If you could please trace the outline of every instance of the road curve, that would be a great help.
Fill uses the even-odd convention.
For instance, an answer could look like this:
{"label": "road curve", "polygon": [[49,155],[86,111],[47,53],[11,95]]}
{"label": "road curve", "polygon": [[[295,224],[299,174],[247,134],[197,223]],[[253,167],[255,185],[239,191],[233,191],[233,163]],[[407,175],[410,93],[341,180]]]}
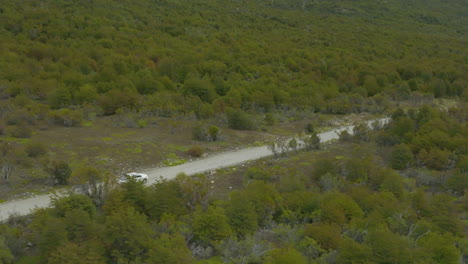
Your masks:
{"label": "road curve", "polygon": [[[147,171],[148,177],[147,185],[152,184],[161,177],[165,179],[174,179],[179,173],[183,173],[190,175],[240,164],[244,162],[258,159],[273,155],[273,152],[266,146],[260,146],[225,152],[213,155],[213,156],[176,166],[151,169]],[[51,198],[52,194],[47,194],[21,200],[15,200],[0,204],[0,222],[7,220],[10,215],[27,215],[37,208],[50,207]],[[327,142],[338,138],[338,134],[345,130],[352,134],[354,126],[347,126],[326,132],[318,134],[321,142]],[[383,124],[389,122],[389,117],[380,119],[368,121],[368,126],[377,121]]]}

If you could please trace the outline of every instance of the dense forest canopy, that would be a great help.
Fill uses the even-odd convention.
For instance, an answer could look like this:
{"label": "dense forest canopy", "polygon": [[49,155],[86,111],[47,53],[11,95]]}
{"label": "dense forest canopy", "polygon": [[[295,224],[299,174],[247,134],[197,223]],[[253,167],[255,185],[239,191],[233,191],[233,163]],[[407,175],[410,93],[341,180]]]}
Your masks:
{"label": "dense forest canopy", "polygon": [[0,64],[0,85],[3,98],[23,96],[48,105],[54,109],[98,104],[100,113],[113,114],[120,108],[137,110],[168,115],[179,112],[193,112],[199,117],[208,117],[229,107],[266,111],[287,107],[303,108],[334,113],[346,113],[360,110],[349,106],[366,97],[385,96],[395,99],[402,99],[415,92],[437,96],[465,96],[467,80],[467,5],[465,1],[305,1],[204,1],[120,1],[95,0],[89,1],[6,1],[0,9],[0,29],[2,60]]}

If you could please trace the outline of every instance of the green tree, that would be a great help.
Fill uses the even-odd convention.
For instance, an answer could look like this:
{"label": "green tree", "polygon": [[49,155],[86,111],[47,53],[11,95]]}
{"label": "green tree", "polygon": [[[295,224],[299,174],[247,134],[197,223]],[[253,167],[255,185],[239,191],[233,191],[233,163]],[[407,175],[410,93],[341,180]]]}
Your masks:
{"label": "green tree", "polygon": [[203,102],[210,103],[215,99],[216,93],[213,85],[209,80],[205,79],[199,79],[193,78],[188,80],[187,80],[184,85],[184,91],[186,94],[190,94],[198,96]]}
{"label": "green tree", "polygon": [[364,244],[358,243],[349,238],[345,238],[341,244],[339,249],[339,253],[337,259],[337,264],[370,264],[375,263],[373,260],[371,248]]}
{"label": "green tree", "polygon": [[145,216],[139,213],[131,207],[125,207],[115,211],[105,219],[105,229],[103,235],[103,242],[112,261],[114,262],[127,261],[125,262],[143,261],[147,256],[149,250],[153,242],[152,239],[153,232],[149,225]]}
{"label": "green tree", "polygon": [[[164,214],[170,214],[175,216],[179,216],[184,214],[187,212],[186,207],[186,202],[181,186],[177,182],[173,181],[161,181],[149,187],[146,193],[145,202],[144,208],[146,213],[151,219],[160,220]],[[134,195],[138,195],[136,192]]]}
{"label": "green tree", "polygon": [[95,248],[88,246],[78,245],[72,242],[68,242],[61,246],[51,253],[50,257],[48,258],[47,263],[52,264],[101,264],[106,263],[106,259],[102,255],[97,252]]}
{"label": "green tree", "polygon": [[75,100],[76,100],[78,104],[91,103],[92,103],[96,100],[98,95],[97,92],[96,88],[90,84],[86,84],[82,86],[81,86],[75,95]]}
{"label": "green tree", "polygon": [[401,170],[407,168],[413,161],[413,153],[412,153],[410,148],[405,144],[400,144],[392,148],[392,150],[390,156],[390,163],[392,167],[392,168]]}
{"label": "green tree", "polygon": [[0,236],[0,263],[3,264],[8,264],[13,263],[14,259],[14,257],[10,250],[6,245],[5,243],[5,239],[1,234]]}
{"label": "green tree", "polygon": [[161,264],[180,264],[193,263],[194,261],[191,251],[187,248],[185,240],[183,236],[179,234],[171,235],[163,233],[160,237],[155,240],[148,254],[149,256],[148,263]]}
{"label": "green tree", "polygon": [[388,230],[381,228],[377,228],[379,229],[371,230],[366,238],[366,243],[371,247],[373,256],[373,260],[377,263],[397,263],[401,264],[408,263],[413,263],[411,254],[409,241],[404,238],[397,235],[393,233]]}
{"label": "green tree", "polygon": [[55,184],[60,185],[65,185],[67,184],[71,174],[72,174],[72,170],[67,162],[62,160],[53,160],[47,165],[46,170],[51,176],[54,181]]}
{"label": "green tree", "polygon": [[230,196],[229,202],[226,206],[226,214],[229,223],[234,232],[239,236],[242,237],[250,233],[251,233],[257,229],[257,217],[255,209],[248,199],[239,192],[233,192]]}
{"label": "green tree", "polygon": [[325,221],[329,223],[343,224],[355,218],[363,217],[363,211],[359,206],[352,198],[345,194],[333,192],[325,195],[322,199],[321,206],[322,216]]}
{"label": "green tree", "polygon": [[299,252],[296,249],[292,248],[278,248],[280,249],[275,249],[268,253],[265,258],[263,263],[268,264],[306,264],[307,262],[306,258]]}
{"label": "green tree", "polygon": [[220,241],[228,237],[232,234],[232,230],[229,224],[229,220],[225,213],[223,209],[219,207],[209,206],[207,210],[205,211],[200,210],[195,213],[193,220],[193,232],[196,239],[201,241],[212,245],[216,245]]}
{"label": "green tree", "polygon": [[219,127],[218,127],[214,125],[213,125],[208,128],[208,133],[210,136],[212,141],[216,141],[218,140],[219,132]]}
{"label": "green tree", "polygon": [[241,110],[237,110],[231,109],[227,112],[228,123],[230,128],[240,130],[252,130],[256,129],[256,125],[252,117],[250,116],[246,113]]}
{"label": "green tree", "polygon": [[52,206],[53,204],[55,214],[60,217],[64,217],[67,213],[77,209],[81,210],[87,213],[92,220],[96,215],[97,211],[95,206],[90,198],[84,195],[78,194],[72,194],[65,197],[56,198],[52,199]]}
{"label": "green tree", "polygon": [[337,249],[340,245],[341,241],[341,229],[338,225],[334,224],[320,223],[313,223],[311,224],[307,224],[304,229],[304,235],[308,236],[316,240],[322,249],[329,250]]}
{"label": "green tree", "polygon": [[417,255],[421,263],[426,263],[430,264],[434,263],[441,264],[455,264],[459,263],[460,255],[460,251],[456,248],[454,238],[447,234],[443,235],[432,232],[418,240],[418,244]]}
{"label": "green tree", "polygon": [[69,106],[70,105],[72,101],[72,97],[69,88],[65,86],[62,86],[54,91],[50,96],[49,98],[49,102],[52,108],[53,109],[57,109]]}
{"label": "green tree", "polygon": [[57,218],[49,215],[48,210],[41,210],[43,211],[38,211],[34,214],[33,219],[29,227],[33,232],[33,244],[34,242],[39,250],[40,254],[43,259],[47,259],[53,251],[65,244],[68,240],[68,234],[66,230],[66,226],[62,219]]}

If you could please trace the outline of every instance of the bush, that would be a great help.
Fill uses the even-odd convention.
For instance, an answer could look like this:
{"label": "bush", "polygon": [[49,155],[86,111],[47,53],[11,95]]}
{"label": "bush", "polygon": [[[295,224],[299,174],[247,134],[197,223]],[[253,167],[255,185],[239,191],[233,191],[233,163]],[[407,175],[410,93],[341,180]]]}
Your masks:
{"label": "bush", "polygon": [[407,145],[403,144],[401,144],[394,147],[391,153],[390,160],[390,161],[392,168],[400,170],[403,169],[407,168],[413,161],[413,155],[410,149]]}
{"label": "bush", "polygon": [[46,152],[47,154],[47,149],[45,145],[40,142],[29,142],[26,146],[25,150],[26,150],[27,155],[30,157],[36,157],[44,155]]}
{"label": "bush", "polygon": [[192,130],[192,136],[194,140],[203,141],[209,141],[210,136],[209,136],[207,131],[205,127],[201,125],[196,125]]}
{"label": "bush", "polygon": [[55,184],[60,185],[65,185],[68,183],[68,179],[69,179],[72,172],[72,171],[68,163],[62,160],[55,160],[50,162],[47,166],[46,170],[50,175],[54,181]]}
{"label": "bush", "polygon": [[6,126],[4,122],[0,120],[0,135],[4,135],[6,132]]}
{"label": "bush", "polygon": [[267,113],[265,116],[264,122],[265,120],[266,125],[271,126],[275,125],[277,120],[276,120],[275,116],[271,113]]}
{"label": "bush", "polygon": [[50,121],[55,124],[70,127],[75,126],[79,126],[83,120],[83,114],[81,110],[73,110],[65,108],[62,109],[49,111],[49,115]]}
{"label": "bush", "polygon": [[137,123],[139,128],[143,128],[147,127],[148,123],[146,120],[140,119]]}
{"label": "bush", "polygon": [[32,134],[32,130],[29,127],[22,125],[18,126],[12,126],[7,128],[7,135],[17,138],[30,138]]}
{"label": "bush", "polygon": [[310,133],[315,133],[315,130],[312,124],[313,123],[307,123],[305,127],[305,129],[306,133],[312,134]]}
{"label": "bush", "polygon": [[211,138],[212,141],[217,141],[218,139],[219,131],[219,127],[213,125],[208,128],[208,133]]}
{"label": "bush", "polygon": [[249,115],[241,110],[236,109],[236,110],[231,109],[231,110],[227,112],[227,116],[229,127],[233,129],[240,130],[254,130],[256,129],[256,125],[254,119]]}
{"label": "bush", "polygon": [[191,147],[188,151],[187,149],[187,154],[188,154],[192,157],[200,157],[204,154],[204,150],[200,147],[198,146],[195,146]]}

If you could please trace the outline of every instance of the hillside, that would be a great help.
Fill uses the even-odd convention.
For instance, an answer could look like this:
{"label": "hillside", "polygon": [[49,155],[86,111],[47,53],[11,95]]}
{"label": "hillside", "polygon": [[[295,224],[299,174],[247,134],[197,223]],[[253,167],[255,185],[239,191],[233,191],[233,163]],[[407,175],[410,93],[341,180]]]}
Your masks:
{"label": "hillside", "polygon": [[[0,224],[0,263],[87,263],[177,263],[218,264],[222,263],[279,264],[468,263],[468,149],[466,107],[468,96],[468,1],[462,0],[94,0],[26,0],[1,2],[0,8],[0,202],[51,193],[55,190],[79,189],[82,193],[54,199],[50,208],[37,209],[28,216],[14,216]],[[275,156],[238,166],[191,176],[179,175],[172,181],[161,180],[149,186],[133,180],[117,185],[117,177],[131,171],[144,172],[159,167],[179,165],[197,159],[202,165],[204,155],[258,145]],[[341,132],[337,141],[326,145],[320,144],[318,133],[354,123],[354,136]],[[370,129],[361,122],[391,116],[390,123]],[[302,150],[297,147],[303,140],[307,146]]]}
{"label": "hillside", "polygon": [[122,1],[95,0],[91,1],[10,1],[1,6],[0,29],[2,60],[0,64],[0,85],[3,99],[23,97],[34,100],[31,104],[45,104],[54,109],[69,107],[75,109],[91,104],[97,114],[114,114],[119,108],[132,109],[165,116],[193,112],[200,118],[210,117],[231,107],[263,112],[287,108],[302,108],[341,114],[368,110],[357,107],[354,102],[372,97],[368,104],[386,98],[402,100],[415,92],[441,97],[450,96],[466,96],[467,72],[467,5],[465,1],[390,1],[204,1]]}

